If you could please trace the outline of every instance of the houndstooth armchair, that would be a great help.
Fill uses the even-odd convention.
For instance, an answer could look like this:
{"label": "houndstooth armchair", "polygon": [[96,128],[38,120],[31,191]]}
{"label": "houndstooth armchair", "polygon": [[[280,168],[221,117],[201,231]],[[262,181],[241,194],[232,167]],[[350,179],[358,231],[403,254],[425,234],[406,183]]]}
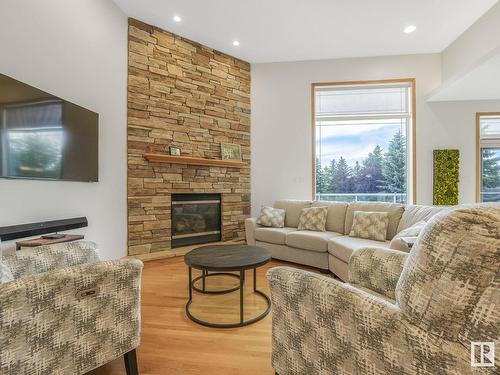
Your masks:
{"label": "houndstooth armchair", "polygon": [[[272,365],[279,375],[367,375],[384,374],[403,375],[407,374],[432,375],[499,374],[500,370],[498,360],[500,343],[500,207],[472,206],[441,214],[430,221],[419,237],[410,254],[378,248],[361,248],[353,254],[349,262],[350,283],[346,284],[321,275],[285,267],[272,268],[268,273],[272,293],[273,311]],[[471,363],[488,365],[489,361],[477,356],[471,357],[471,342],[495,342],[497,350],[496,367],[472,367]]]}
{"label": "houndstooth armchair", "polygon": [[137,260],[99,261],[94,242],[74,242],[56,245],[39,247],[33,250],[22,250],[4,257],[4,261],[13,273],[14,280],[0,285],[0,375],[50,375],[83,374],[124,354],[128,374],[137,374],[135,351],[140,339],[140,286],[143,263]]}

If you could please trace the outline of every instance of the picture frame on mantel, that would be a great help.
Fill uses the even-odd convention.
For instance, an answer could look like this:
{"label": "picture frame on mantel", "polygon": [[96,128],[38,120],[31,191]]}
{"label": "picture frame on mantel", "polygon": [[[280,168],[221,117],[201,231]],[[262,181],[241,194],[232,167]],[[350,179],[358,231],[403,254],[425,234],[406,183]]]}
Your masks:
{"label": "picture frame on mantel", "polygon": [[241,151],[241,147],[239,144],[221,143],[221,156],[222,160],[229,160],[240,161],[242,160]]}
{"label": "picture frame on mantel", "polygon": [[169,148],[170,155],[175,156],[180,156],[181,154],[181,149],[179,147],[171,146]]}

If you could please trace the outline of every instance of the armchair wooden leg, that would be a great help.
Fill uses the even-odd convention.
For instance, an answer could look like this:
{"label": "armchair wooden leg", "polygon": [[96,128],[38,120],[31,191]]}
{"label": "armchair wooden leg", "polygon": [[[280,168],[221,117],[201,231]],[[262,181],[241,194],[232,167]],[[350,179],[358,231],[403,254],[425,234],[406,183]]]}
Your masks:
{"label": "armchair wooden leg", "polygon": [[124,359],[126,370],[126,374],[129,375],[139,375],[136,356],[136,349],[134,349],[124,354]]}

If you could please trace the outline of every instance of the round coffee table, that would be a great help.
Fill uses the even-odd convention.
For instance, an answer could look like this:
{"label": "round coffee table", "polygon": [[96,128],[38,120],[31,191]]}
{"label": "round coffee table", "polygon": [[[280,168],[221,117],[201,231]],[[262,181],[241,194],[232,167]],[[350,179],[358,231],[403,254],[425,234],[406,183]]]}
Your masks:
{"label": "round coffee table", "polygon": [[[261,266],[269,262],[271,258],[271,253],[266,250],[255,246],[239,245],[211,245],[197,248],[186,254],[184,258],[185,262],[189,268],[189,298],[185,308],[187,316],[193,321],[204,326],[219,328],[230,328],[246,326],[262,319],[270,312],[271,306],[271,300],[266,294],[258,290],[256,286],[256,269]],[[193,301],[193,290],[205,294],[220,295],[240,290],[240,320],[236,323],[215,323],[202,320],[193,316],[190,311],[190,306]],[[244,320],[244,300],[243,296],[245,277],[245,271],[249,269],[253,269],[253,291],[264,298],[267,303],[267,309],[255,318]],[[239,279],[239,285],[225,290],[207,290],[206,285],[206,278],[213,276],[221,276],[221,275]],[[193,279],[192,274],[192,268],[194,268],[202,271],[202,275]],[[202,287],[199,288],[194,285],[198,280],[202,280]],[[240,274],[231,273],[236,271]]]}

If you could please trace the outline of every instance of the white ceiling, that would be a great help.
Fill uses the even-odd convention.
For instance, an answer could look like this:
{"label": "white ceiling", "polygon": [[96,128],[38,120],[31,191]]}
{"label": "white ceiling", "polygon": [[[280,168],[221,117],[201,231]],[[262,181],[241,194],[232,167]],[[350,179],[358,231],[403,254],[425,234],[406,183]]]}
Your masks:
{"label": "white ceiling", "polygon": [[[445,48],[492,6],[498,0],[113,0],[129,16],[162,28],[213,48],[253,63],[352,57],[441,52]],[[417,30],[411,34],[405,34],[401,31],[409,24],[417,25]],[[182,22],[176,24],[173,20],[174,15],[182,16]],[[233,39],[241,42],[237,48],[232,45]]]}

